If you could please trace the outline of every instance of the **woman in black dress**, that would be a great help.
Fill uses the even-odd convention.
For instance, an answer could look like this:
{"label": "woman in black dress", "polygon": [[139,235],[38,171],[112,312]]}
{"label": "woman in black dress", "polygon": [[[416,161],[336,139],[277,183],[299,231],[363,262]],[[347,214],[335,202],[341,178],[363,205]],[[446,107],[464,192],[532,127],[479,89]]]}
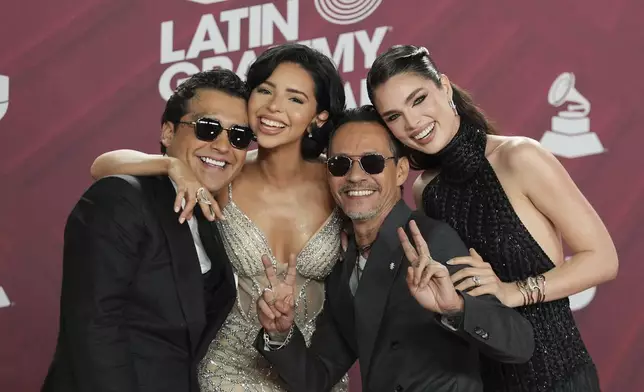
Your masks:
{"label": "woman in black dress", "polygon": [[[615,278],[618,268],[617,254],[610,236],[600,218],[579,190],[559,161],[533,140],[523,137],[497,136],[494,128],[465,91],[461,90],[439,71],[425,48],[408,45],[393,47],[376,59],[368,75],[368,89],[371,100],[395,136],[408,147],[412,167],[423,172],[416,181],[413,190],[417,206],[431,217],[445,221],[453,227],[471,249],[469,257],[454,259],[452,263],[469,265],[452,277],[459,290],[467,290],[470,295],[493,294],[506,305],[515,308],[533,324],[535,335],[535,353],[529,363],[508,366],[482,357],[482,377],[486,391],[576,391],[591,392],[600,390],[596,368],[581,338],[569,306],[568,296]],[[564,261],[563,240],[575,254],[568,261]]]}

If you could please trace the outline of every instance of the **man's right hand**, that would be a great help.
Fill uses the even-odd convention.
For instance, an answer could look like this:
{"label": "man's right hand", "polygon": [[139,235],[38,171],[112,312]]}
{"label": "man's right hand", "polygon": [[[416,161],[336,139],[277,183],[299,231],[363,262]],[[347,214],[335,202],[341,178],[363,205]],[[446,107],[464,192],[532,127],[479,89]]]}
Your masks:
{"label": "man's right hand", "polygon": [[262,261],[265,269],[265,273],[269,283],[269,287],[265,288],[262,294],[258,299],[257,304],[257,312],[260,323],[266,332],[271,336],[283,335],[288,333],[292,326],[294,321],[294,315],[296,283],[296,270],[297,260],[296,256],[292,254],[289,259],[286,277],[282,280],[277,277],[276,270],[267,254],[262,256]]}

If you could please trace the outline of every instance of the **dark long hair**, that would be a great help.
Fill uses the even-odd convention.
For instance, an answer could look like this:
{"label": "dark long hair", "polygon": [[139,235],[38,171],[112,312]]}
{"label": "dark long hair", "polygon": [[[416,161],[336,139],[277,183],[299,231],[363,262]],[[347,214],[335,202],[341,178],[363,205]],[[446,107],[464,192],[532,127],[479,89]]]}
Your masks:
{"label": "dark long hair", "polygon": [[301,149],[303,158],[309,160],[316,160],[328,146],[330,130],[334,128],[333,121],[342,114],[345,108],[345,95],[343,82],[333,62],[321,52],[301,44],[287,43],[269,49],[262,53],[250,67],[247,74],[247,83],[251,91],[267,80],[278,66],[283,63],[294,63],[305,69],[314,81],[317,105],[316,114],[326,110],[329,114],[328,119],[322,127],[312,126],[311,137],[305,132],[302,139]]}
{"label": "dark long hair", "polygon": [[[389,80],[393,76],[404,73],[411,73],[433,81],[437,87],[442,88],[441,81],[441,74],[426,48],[412,45],[395,45],[376,58],[367,76],[367,89],[370,100],[375,103],[374,92],[376,88]],[[450,81],[453,92],[452,98],[462,122],[469,124],[490,134],[498,134],[496,128],[492,122],[474,102],[470,94]],[[412,170],[423,170],[438,167],[437,157],[406,147]]]}

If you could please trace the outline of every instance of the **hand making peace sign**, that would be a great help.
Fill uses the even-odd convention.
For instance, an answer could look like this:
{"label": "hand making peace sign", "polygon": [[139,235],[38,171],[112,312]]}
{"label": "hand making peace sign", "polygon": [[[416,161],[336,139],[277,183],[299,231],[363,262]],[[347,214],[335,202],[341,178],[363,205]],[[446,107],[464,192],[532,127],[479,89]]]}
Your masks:
{"label": "hand making peace sign", "polygon": [[457,312],[463,310],[463,300],[456,291],[450,277],[448,269],[442,264],[432,259],[427,245],[414,220],[408,224],[416,247],[412,246],[403,228],[398,228],[398,235],[406,257],[411,265],[408,269],[407,278],[407,284],[412,295],[418,302],[422,306],[428,310],[441,314]]}
{"label": "hand making peace sign", "polygon": [[284,279],[277,278],[276,269],[267,255],[262,255],[262,262],[264,266],[266,276],[269,282],[269,287],[264,288],[262,295],[258,298],[257,305],[257,312],[260,323],[267,333],[285,333],[289,331],[294,321],[294,313],[296,285],[296,270],[297,260],[295,255],[291,254],[289,261],[286,275]]}

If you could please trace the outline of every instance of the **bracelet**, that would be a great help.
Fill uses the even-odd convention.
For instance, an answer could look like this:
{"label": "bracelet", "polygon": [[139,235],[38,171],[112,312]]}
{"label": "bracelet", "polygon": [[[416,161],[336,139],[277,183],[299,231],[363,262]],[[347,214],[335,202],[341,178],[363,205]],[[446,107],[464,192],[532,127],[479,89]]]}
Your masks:
{"label": "bracelet", "polygon": [[[539,290],[539,286],[535,278],[534,277],[530,277],[526,279],[527,285],[530,292],[530,298],[531,300],[530,305],[534,304],[536,303],[538,298],[539,298],[539,294],[537,291]],[[537,293],[537,299],[535,299],[535,293]]]}
{"label": "bracelet", "polygon": [[544,275],[541,274],[536,277],[537,282],[542,284],[542,289],[540,289],[541,297],[539,302],[541,303],[545,301],[546,293],[546,279]]}
{"label": "bracelet", "polygon": [[529,277],[524,280],[516,282],[517,287],[522,295],[524,300],[522,306],[531,305],[544,302],[546,297],[546,279],[544,275],[541,274],[535,277]]}
{"label": "bracelet", "polygon": [[528,301],[528,295],[523,285],[523,283],[522,281],[518,281],[517,280],[516,285],[519,291],[522,295],[523,299],[523,304],[520,306],[526,306]]}
{"label": "bracelet", "polygon": [[265,345],[268,349],[268,351],[276,351],[281,349],[287,345],[290,341],[293,335],[294,329],[294,325],[292,325],[287,334],[285,340],[281,342],[279,346],[275,347],[275,343],[278,343],[276,342],[271,342],[271,340],[269,334],[268,334],[265,329],[264,332],[263,336]]}

